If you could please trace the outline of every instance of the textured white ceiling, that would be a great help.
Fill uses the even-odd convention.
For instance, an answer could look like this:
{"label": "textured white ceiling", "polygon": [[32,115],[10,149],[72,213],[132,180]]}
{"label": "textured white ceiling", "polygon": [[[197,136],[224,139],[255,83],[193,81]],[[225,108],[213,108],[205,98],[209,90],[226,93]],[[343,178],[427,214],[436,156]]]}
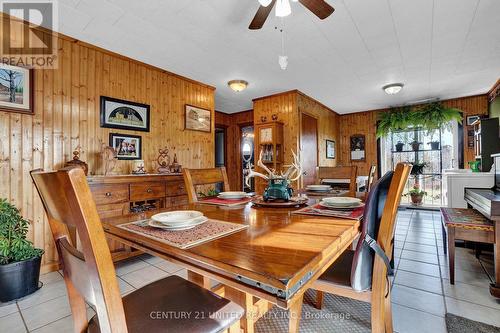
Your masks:
{"label": "textured white ceiling", "polygon": [[[252,98],[297,88],[340,113],[346,113],[380,108],[435,97],[442,99],[477,94],[486,92],[500,76],[500,0],[326,0],[337,9],[328,19],[321,21],[299,4],[292,2],[292,15],[284,19],[286,53],[289,57],[289,67],[285,72],[279,68],[277,60],[281,50],[280,33],[274,27],[283,24],[272,13],[262,30],[250,31],[247,27],[258,7],[258,0],[60,0],[59,29],[62,33],[170,71],[216,86],[216,109],[230,113],[252,108]],[[406,85],[400,95],[387,96],[380,87],[391,82],[402,82]],[[235,93],[226,86],[230,79],[244,79],[251,83],[245,92]]]}

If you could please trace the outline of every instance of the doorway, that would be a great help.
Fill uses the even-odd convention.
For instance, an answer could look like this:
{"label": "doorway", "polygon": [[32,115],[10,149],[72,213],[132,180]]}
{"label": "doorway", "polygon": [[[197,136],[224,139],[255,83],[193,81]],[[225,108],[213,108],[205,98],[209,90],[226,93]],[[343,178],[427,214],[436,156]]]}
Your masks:
{"label": "doorway", "polygon": [[224,167],[226,164],[226,129],[223,127],[216,127],[215,130],[215,167]]}
{"label": "doorway", "polygon": [[316,183],[316,169],[318,165],[318,128],[317,119],[304,113],[301,113],[301,155],[304,174],[302,187]]}

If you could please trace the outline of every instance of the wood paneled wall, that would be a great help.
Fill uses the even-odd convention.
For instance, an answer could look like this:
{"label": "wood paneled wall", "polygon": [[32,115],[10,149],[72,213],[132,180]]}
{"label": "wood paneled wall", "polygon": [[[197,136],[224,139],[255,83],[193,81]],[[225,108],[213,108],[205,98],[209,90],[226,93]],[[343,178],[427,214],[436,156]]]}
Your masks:
{"label": "wood paneled wall", "polygon": [[247,125],[253,125],[253,110],[249,110],[232,114],[228,114],[220,112],[215,112],[215,120],[216,126],[223,126],[226,130],[226,169],[231,190],[235,191],[239,191],[243,189],[242,182],[241,144],[241,127]]}
{"label": "wood paneled wall", "polygon": [[[339,134],[338,120],[339,116],[332,110],[297,90],[293,90],[265,97],[254,99],[254,123],[262,123],[262,117],[266,117],[266,121],[272,121],[272,115],[276,114],[279,121],[284,123],[284,159],[285,165],[290,163],[292,159],[291,149],[297,152],[300,146],[300,133],[301,129],[300,122],[300,113],[303,112],[318,119],[318,161],[320,166],[335,166],[337,159],[326,159],[326,145],[325,140],[328,139],[337,141]],[[257,181],[257,189],[260,190],[261,183]],[[337,154],[339,148],[337,145]]]}
{"label": "wood paneled wall", "polygon": [[[43,270],[49,270],[55,267],[56,254],[52,238],[41,203],[30,179],[29,171],[38,167],[47,170],[61,168],[65,162],[71,159],[73,150],[80,145],[82,149],[81,159],[89,163],[90,174],[102,174],[99,153],[103,144],[108,145],[109,132],[116,132],[141,135],[143,140],[142,151],[147,170],[151,172],[155,169],[158,149],[166,146],[177,153],[179,163],[186,167],[214,167],[214,149],[213,120],[211,133],[184,130],[184,107],[186,103],[214,111],[214,88],[72,39],[64,36],[59,36],[59,67],[54,70],[35,70],[34,116],[0,112],[0,195],[21,209],[22,215],[32,221],[28,236],[36,246],[44,249]],[[148,133],[100,128],[99,115],[99,99],[102,95],[148,104],[151,108],[151,129]],[[131,162],[119,161],[116,168],[116,173],[129,173]]]}
{"label": "wood paneled wall", "polygon": [[[358,173],[361,175],[367,175],[371,164],[377,164],[377,154],[376,131],[377,116],[378,112],[385,112],[389,109],[382,109],[357,113],[353,113],[340,116],[340,163],[343,165],[349,165],[352,163],[358,166]],[[443,101],[444,105],[461,109],[464,113],[464,122],[467,115],[488,115],[488,102],[487,95],[479,95],[474,96],[452,99]],[[350,162],[350,136],[354,134],[364,134],[366,137],[366,161],[360,162]],[[467,131],[464,127],[464,166],[467,167],[467,162],[474,160],[474,150],[467,147]]]}

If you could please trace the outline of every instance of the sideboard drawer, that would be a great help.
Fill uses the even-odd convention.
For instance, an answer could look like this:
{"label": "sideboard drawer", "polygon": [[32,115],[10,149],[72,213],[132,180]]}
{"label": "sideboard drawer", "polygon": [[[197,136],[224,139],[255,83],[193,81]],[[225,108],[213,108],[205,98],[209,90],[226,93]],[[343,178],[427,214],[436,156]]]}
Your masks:
{"label": "sideboard drawer", "polygon": [[178,181],[174,182],[167,182],[166,189],[167,196],[171,196],[186,195],[187,193],[185,187],[185,185],[183,181]]}
{"label": "sideboard drawer", "polygon": [[146,183],[130,184],[130,201],[139,201],[148,200],[152,199],[165,197],[165,182],[144,182]]}
{"label": "sideboard drawer", "polygon": [[104,185],[100,184],[98,185],[91,185],[90,188],[94,199],[97,205],[104,205],[108,204],[121,203],[129,201],[129,189],[127,184],[122,184]]}
{"label": "sideboard drawer", "polygon": [[180,196],[170,197],[168,208],[173,208],[171,209],[178,208],[188,205],[188,197],[184,195],[185,196]]}

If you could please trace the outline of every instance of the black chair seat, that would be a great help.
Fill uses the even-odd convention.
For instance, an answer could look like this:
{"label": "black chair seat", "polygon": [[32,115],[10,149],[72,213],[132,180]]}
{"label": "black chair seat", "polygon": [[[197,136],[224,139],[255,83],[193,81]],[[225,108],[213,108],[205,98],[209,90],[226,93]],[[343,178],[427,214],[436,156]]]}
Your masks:
{"label": "black chair seat", "polygon": [[[191,282],[174,275],[152,283],[141,288],[123,297],[123,302],[127,325],[129,333],[137,332],[141,333],[172,332],[206,332],[213,333],[223,331],[242,316],[244,311],[240,306],[205,289]],[[97,314],[89,321],[88,332],[93,333],[100,332]]]}
{"label": "black chair seat", "polygon": [[320,277],[318,280],[321,281],[325,281],[339,285],[351,287],[351,274],[352,264],[355,252],[351,250],[345,250],[341,255]]}

